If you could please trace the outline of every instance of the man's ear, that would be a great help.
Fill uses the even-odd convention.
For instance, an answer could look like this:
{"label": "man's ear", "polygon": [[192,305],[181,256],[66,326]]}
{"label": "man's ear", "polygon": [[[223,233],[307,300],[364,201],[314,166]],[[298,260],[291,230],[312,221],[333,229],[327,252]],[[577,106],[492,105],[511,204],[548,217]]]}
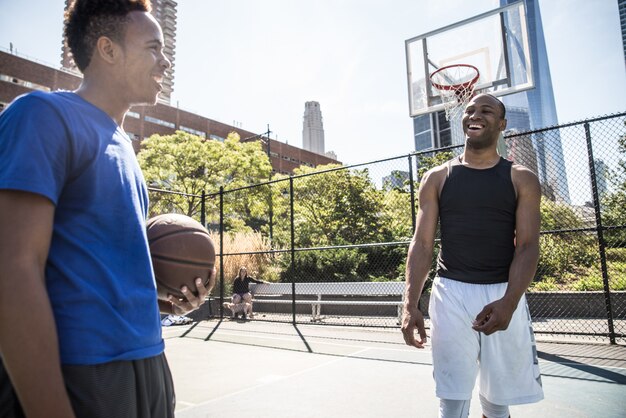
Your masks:
{"label": "man's ear", "polygon": [[120,50],[120,46],[112,40],[105,36],[101,36],[97,41],[95,50],[94,51],[94,55],[97,54],[101,59],[110,64],[114,64],[119,58]]}
{"label": "man's ear", "polygon": [[507,124],[507,119],[502,119],[500,123],[501,129],[499,130],[503,131],[506,130]]}

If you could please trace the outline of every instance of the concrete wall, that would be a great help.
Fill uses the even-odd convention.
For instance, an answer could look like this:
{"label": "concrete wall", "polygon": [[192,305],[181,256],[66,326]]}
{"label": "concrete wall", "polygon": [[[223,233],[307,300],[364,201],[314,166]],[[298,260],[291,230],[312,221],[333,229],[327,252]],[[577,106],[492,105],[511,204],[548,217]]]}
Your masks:
{"label": "concrete wall", "polygon": [[[604,292],[534,292],[526,294],[532,318],[607,318]],[[375,306],[371,305],[361,306],[323,305],[321,309],[321,315],[372,316],[376,317],[383,316],[395,317],[397,313],[395,306]],[[615,291],[610,294],[614,319],[626,319],[626,291]],[[291,304],[255,303],[254,311],[260,313],[279,313],[286,314],[291,313]],[[198,311],[189,315],[196,319],[203,319],[211,315],[219,315],[219,300],[211,299],[210,306],[206,304]],[[420,301],[420,307],[427,316],[428,308],[428,295],[423,295]],[[297,313],[306,315],[311,313],[311,307],[307,305],[297,305]],[[354,300],[381,300],[375,297],[366,298],[360,297],[353,297]],[[278,299],[291,300],[287,295],[279,298],[274,297],[271,299]],[[385,297],[382,300],[400,300],[399,298]],[[351,298],[337,297],[341,300],[348,300]],[[332,300],[330,296],[324,300]]]}

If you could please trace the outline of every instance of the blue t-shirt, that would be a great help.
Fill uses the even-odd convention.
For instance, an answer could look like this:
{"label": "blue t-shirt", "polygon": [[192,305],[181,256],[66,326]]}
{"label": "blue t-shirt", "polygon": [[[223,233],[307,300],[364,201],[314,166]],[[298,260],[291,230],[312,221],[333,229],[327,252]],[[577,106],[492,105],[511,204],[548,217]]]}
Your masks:
{"label": "blue t-shirt", "polygon": [[18,98],[0,114],[0,189],[20,190],[43,195],[55,204],[53,232],[45,272],[47,289],[56,321],[62,364],[97,364],[117,360],[135,360],[160,354],[164,348],[161,331],[156,289],[145,228],[148,204],[147,189],[129,138],[109,115],[72,92],[34,92]]}

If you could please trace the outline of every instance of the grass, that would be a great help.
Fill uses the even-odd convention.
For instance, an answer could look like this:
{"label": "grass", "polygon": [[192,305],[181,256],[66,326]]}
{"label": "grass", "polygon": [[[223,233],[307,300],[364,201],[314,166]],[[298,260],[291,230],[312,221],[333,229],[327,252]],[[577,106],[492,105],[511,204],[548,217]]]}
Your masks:
{"label": "grass", "polygon": [[[530,291],[600,291],[604,290],[604,285],[600,263],[599,260],[590,267],[570,267],[569,271],[543,276],[541,281],[533,282],[530,287]],[[615,291],[622,291],[626,290],[626,248],[609,248],[606,252],[607,270],[609,278],[609,289]]]}
{"label": "grass", "polygon": [[[276,258],[281,256],[265,253],[260,254],[250,254],[224,255],[223,266],[225,281],[226,294],[228,294],[234,279],[239,271],[240,267],[246,267],[249,275],[257,279],[265,281],[277,281],[280,273],[275,266],[277,265]],[[259,233],[251,232],[237,232],[224,234],[224,254],[264,252],[270,251],[271,247],[268,239],[264,237]],[[218,233],[211,233],[211,237],[216,247],[216,253],[220,254],[220,238]]]}

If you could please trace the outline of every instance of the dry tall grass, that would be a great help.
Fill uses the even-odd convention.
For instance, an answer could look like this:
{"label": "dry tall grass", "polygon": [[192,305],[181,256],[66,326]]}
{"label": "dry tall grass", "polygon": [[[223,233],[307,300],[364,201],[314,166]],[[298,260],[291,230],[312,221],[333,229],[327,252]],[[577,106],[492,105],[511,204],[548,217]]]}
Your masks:
{"label": "dry tall grass", "polygon": [[[256,254],[224,255],[224,272],[225,284],[228,288],[238,273],[240,267],[246,267],[249,275],[257,279],[265,281],[278,281],[279,277],[278,259],[280,255],[265,254]],[[270,251],[271,247],[268,239],[264,237],[259,232],[237,232],[224,234],[224,254]],[[220,241],[218,233],[211,232],[210,234],[216,248],[216,254],[220,253]],[[219,257],[216,264],[219,269]]]}

